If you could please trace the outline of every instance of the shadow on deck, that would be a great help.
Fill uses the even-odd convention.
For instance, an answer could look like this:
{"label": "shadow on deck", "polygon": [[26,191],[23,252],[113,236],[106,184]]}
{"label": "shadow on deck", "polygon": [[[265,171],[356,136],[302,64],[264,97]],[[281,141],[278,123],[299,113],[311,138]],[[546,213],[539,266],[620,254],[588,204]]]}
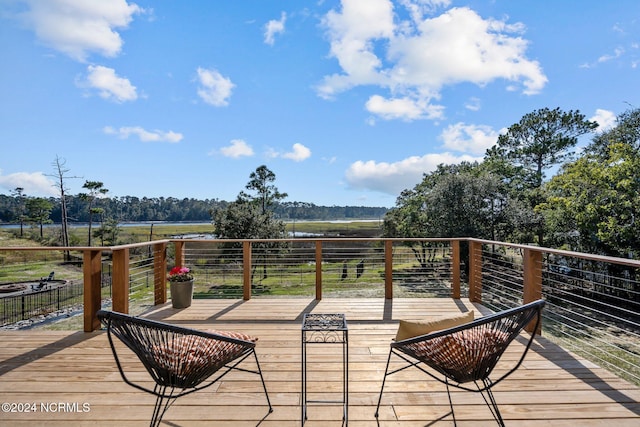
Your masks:
{"label": "shadow on deck", "polygon": [[[304,313],[346,313],[349,329],[349,425],[354,426],[395,426],[399,427],[448,426],[452,424],[445,387],[416,372],[399,373],[388,380],[377,425],[374,414],[390,341],[395,335],[398,320],[443,316],[475,309],[478,315],[489,313],[486,309],[465,299],[364,299],[256,298],[249,301],[231,300],[195,300],[191,307],[181,310],[172,309],[170,304],[154,307],[145,317],[196,328],[237,330],[259,337],[257,351],[275,411],[263,420],[266,408],[260,384],[251,376],[233,373],[217,386],[179,399],[166,415],[163,426],[300,426],[301,319]],[[120,378],[103,331],[92,332],[30,330],[0,333],[0,401],[5,404],[0,415],[0,425],[89,426],[115,425],[148,426],[154,398],[125,385]],[[540,337],[536,339],[531,351],[518,371],[493,390],[507,425],[530,426],[637,426],[640,420],[640,388]],[[340,355],[322,350],[309,365],[309,390],[324,400],[334,399],[342,387]],[[479,395],[454,391],[453,398],[459,426],[496,425]],[[341,425],[341,407],[328,405],[310,407],[306,427]],[[137,367],[135,356],[124,362]],[[503,359],[508,363],[511,355],[508,351]],[[146,375],[140,366],[139,377]]]}

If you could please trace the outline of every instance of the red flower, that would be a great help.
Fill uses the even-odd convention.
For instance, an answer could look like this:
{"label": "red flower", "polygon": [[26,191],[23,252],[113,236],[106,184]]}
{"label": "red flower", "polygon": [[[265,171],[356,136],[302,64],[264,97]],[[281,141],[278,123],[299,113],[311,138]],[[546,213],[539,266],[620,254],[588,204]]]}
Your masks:
{"label": "red flower", "polygon": [[190,273],[190,269],[186,267],[178,266],[174,266],[170,271],[167,279],[172,282],[178,282],[189,281],[194,279],[192,274]]}

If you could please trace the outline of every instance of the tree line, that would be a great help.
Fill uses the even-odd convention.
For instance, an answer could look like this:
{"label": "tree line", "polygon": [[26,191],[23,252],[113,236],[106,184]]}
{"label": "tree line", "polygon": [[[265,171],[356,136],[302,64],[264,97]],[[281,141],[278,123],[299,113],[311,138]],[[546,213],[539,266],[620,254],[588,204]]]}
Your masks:
{"label": "tree line", "polygon": [[[115,217],[121,222],[163,221],[176,222],[211,222],[211,212],[216,209],[226,207],[230,202],[213,199],[206,199],[163,197],[136,197],[132,196],[99,198],[93,203],[102,211],[91,214],[88,209],[88,203],[79,195],[69,195],[67,199],[67,210],[70,221],[77,223],[88,223],[93,215],[100,222],[105,217]],[[280,202],[273,209],[275,216],[285,220],[330,220],[353,219],[382,219],[389,208],[382,207],[352,206],[319,206],[312,203],[300,202]],[[43,223],[61,223],[62,219],[61,205],[58,197],[38,198],[30,198],[26,196],[0,194],[0,223],[19,224],[22,215],[25,222],[38,224],[41,217],[38,212],[43,208],[36,208],[41,200],[46,200],[44,210],[48,212]],[[31,201],[36,199],[38,203]]]}
{"label": "tree line", "polygon": [[[466,162],[454,165],[441,165],[433,172],[424,175],[423,180],[413,188],[403,191],[397,199],[396,204],[386,215],[383,226],[385,237],[472,237],[501,241],[532,244],[587,253],[637,259],[640,255],[640,109],[629,110],[618,116],[612,128],[598,132],[598,124],[588,120],[578,111],[543,108],[528,114],[508,129],[486,153],[482,162]],[[591,141],[582,150],[575,150],[580,136],[592,135]],[[548,179],[546,173],[555,169],[556,173]]]}
{"label": "tree line", "polygon": [[[82,187],[86,192],[71,196],[66,189],[65,179],[69,179],[63,160],[56,158],[54,165],[60,193],[60,197],[29,197],[20,186],[13,190],[11,195],[0,195],[0,223],[20,224],[21,237],[26,226],[38,226],[42,237],[44,224],[61,223],[60,242],[48,242],[68,247],[68,225],[75,223],[89,224],[86,244],[91,246],[93,238],[99,238],[102,244],[116,244],[120,223],[152,221],[181,222],[213,222],[217,212],[232,212],[240,210],[247,217],[259,216],[257,211],[249,209],[254,206],[252,195],[241,190],[237,201],[229,202],[216,199],[205,199],[162,197],[108,197],[108,189],[99,181],[86,181]],[[278,192],[273,183],[276,175],[263,165],[251,174],[251,181],[246,188],[256,192],[255,198],[261,209],[262,223],[255,225],[265,236],[265,230],[284,229],[284,221],[307,220],[375,219],[382,219],[388,209],[384,207],[350,206],[319,206],[312,203],[281,201],[287,194]],[[218,231],[221,238],[229,237],[228,232],[223,230],[220,225]],[[285,237],[279,234],[266,234],[273,237]],[[274,229],[266,226],[272,223],[277,225]],[[92,230],[93,224],[97,224],[97,229]],[[245,238],[253,238],[248,233]],[[271,195],[272,188],[276,192]]]}

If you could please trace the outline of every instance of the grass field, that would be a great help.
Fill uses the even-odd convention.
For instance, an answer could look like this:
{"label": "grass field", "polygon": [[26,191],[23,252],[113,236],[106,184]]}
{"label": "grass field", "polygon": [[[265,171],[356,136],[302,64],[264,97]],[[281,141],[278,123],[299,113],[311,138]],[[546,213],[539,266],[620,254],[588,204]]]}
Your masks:
{"label": "grass field", "polygon": [[[308,235],[314,237],[318,236],[337,237],[380,237],[382,233],[382,220],[353,221],[299,221],[286,223],[286,231],[289,237],[294,236]],[[209,223],[161,223],[132,225],[124,224],[119,227],[118,244],[136,243],[145,241],[171,238],[177,236],[186,236],[211,235],[213,231],[213,225]],[[18,237],[19,229],[0,229],[0,247],[7,246],[33,246],[38,244],[32,239],[22,239]],[[87,246],[88,227],[71,227],[70,232],[70,241],[73,246]],[[60,227],[53,226],[44,228],[43,241],[59,241]],[[23,235],[39,237],[39,229],[25,226]],[[92,246],[101,246],[99,239],[93,238]],[[94,231],[99,225],[94,224]]]}

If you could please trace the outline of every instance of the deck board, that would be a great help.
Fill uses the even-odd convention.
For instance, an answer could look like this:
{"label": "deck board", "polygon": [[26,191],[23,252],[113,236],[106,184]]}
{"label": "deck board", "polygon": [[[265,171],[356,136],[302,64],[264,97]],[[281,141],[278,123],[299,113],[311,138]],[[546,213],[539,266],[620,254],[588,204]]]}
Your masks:
{"label": "deck board", "polygon": [[[166,413],[164,426],[254,426],[275,427],[300,425],[300,323],[304,312],[337,312],[346,314],[349,327],[349,425],[356,426],[422,427],[426,425],[453,426],[445,388],[417,371],[404,371],[388,378],[378,424],[374,414],[390,343],[396,331],[399,319],[415,319],[448,315],[471,309],[477,310],[477,317],[489,311],[466,300],[436,299],[325,299],[319,301],[303,298],[257,298],[249,301],[229,300],[198,300],[188,309],[176,310],[167,305],[154,307],[145,317],[196,328],[240,331],[259,337],[257,351],[274,409],[268,416],[261,386],[252,375],[235,372],[213,387],[179,399]],[[148,426],[154,398],[127,385],[120,378],[103,331],[92,332],[31,330],[0,332],[0,403],[36,403],[37,411],[27,413],[0,412],[0,425],[23,426],[97,426],[117,424],[131,426]],[[640,388],[540,337],[535,342],[523,365],[508,379],[496,386],[494,391],[507,425],[530,426],[636,426],[640,424]],[[309,367],[309,390],[322,400],[336,398],[342,387],[340,356],[328,346],[316,346]],[[479,395],[455,390],[452,394],[459,426],[491,426],[496,425]],[[341,408],[334,405],[309,407],[308,427],[341,425]],[[134,370],[133,378],[144,379],[146,374],[132,355],[124,358],[123,363]],[[39,406],[62,404],[65,409],[44,413]],[[516,347],[504,354],[505,363],[516,359]],[[81,409],[84,403],[88,404],[88,412]]]}

